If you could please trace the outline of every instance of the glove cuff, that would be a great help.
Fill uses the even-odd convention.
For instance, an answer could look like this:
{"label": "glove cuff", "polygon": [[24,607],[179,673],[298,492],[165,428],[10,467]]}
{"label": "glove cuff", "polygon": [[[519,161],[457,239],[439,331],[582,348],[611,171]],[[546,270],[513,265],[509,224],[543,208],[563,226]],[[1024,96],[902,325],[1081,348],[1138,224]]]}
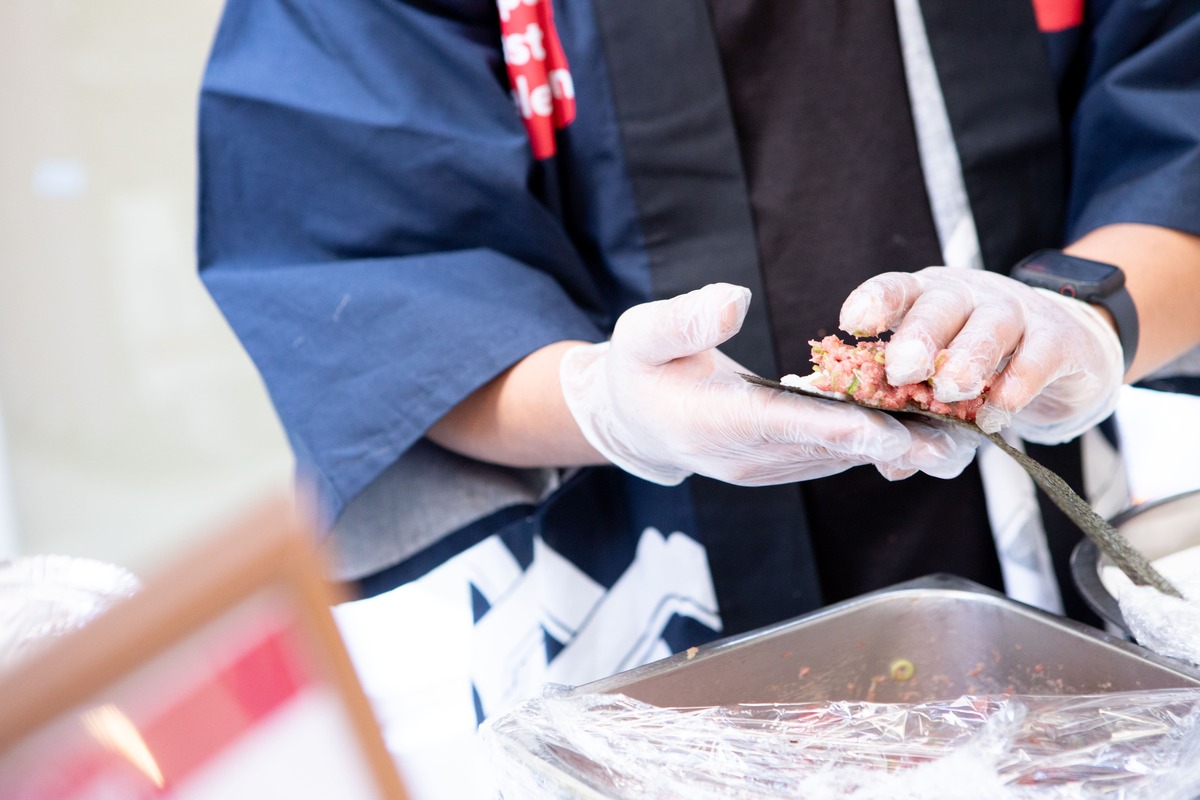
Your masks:
{"label": "glove cuff", "polygon": [[1036,288],[1034,290],[1058,304],[1094,334],[1093,339],[1102,351],[1105,364],[1105,370],[1094,371],[1104,382],[1097,392],[1097,404],[1086,414],[1070,420],[1065,424],[1041,425],[1024,423],[1019,412],[1014,418],[1012,427],[1015,433],[1028,441],[1044,444],[1056,444],[1072,440],[1110,416],[1117,408],[1125,370],[1125,356],[1117,334],[1096,308],[1085,302],[1081,302],[1048,289]]}
{"label": "glove cuff", "polygon": [[662,460],[649,458],[630,445],[638,440],[637,434],[624,425],[612,402],[608,384],[607,364],[610,342],[587,345],[577,345],[564,352],[560,365],[560,382],[567,407],[588,443],[615,466],[636,477],[664,486],[678,485],[693,473]]}

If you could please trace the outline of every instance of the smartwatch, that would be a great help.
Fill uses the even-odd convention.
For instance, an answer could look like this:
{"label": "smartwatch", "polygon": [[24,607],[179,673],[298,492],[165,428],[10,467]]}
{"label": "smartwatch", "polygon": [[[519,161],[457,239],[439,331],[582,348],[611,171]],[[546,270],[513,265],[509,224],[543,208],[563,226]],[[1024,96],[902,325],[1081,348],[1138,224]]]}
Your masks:
{"label": "smartwatch", "polygon": [[1118,266],[1066,254],[1059,250],[1048,249],[1036,252],[1019,262],[1010,273],[1010,277],[1028,285],[1051,290],[1076,299],[1102,306],[1110,312],[1114,320],[1124,356],[1126,373],[1132,363],[1137,348],[1139,331],[1138,316],[1133,300],[1125,287],[1125,275]]}

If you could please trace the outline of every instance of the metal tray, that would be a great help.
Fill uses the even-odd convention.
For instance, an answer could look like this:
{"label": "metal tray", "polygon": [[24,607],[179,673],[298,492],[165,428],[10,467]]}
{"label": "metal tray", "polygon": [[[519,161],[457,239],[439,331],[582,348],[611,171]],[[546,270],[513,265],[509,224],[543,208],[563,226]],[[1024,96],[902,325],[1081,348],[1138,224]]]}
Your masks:
{"label": "metal tray", "polygon": [[[915,703],[953,699],[965,694],[1012,693],[1054,695],[1200,687],[1200,671],[1088,626],[1042,612],[965,579],[944,575],[933,575],[852,599],[771,627],[714,643],[572,689],[572,693],[619,693],[660,707],[690,707],[746,703],[772,703],[849,700]],[[588,800],[607,799],[604,767],[518,729],[499,743],[505,759],[525,770],[531,782],[554,796]],[[898,661],[911,665],[911,672],[893,669]]]}
{"label": "metal tray", "polygon": [[[576,688],[577,692],[620,693],[664,708],[750,703],[862,700],[880,702],[922,702],[954,698],[964,694],[1008,693],[1061,695],[1200,686],[1200,671],[1088,626],[1042,612],[965,579],[937,574],[846,601],[790,621],[715,643]],[[891,673],[897,660],[911,663],[911,677],[897,681]],[[908,670],[895,670],[902,679]]]}

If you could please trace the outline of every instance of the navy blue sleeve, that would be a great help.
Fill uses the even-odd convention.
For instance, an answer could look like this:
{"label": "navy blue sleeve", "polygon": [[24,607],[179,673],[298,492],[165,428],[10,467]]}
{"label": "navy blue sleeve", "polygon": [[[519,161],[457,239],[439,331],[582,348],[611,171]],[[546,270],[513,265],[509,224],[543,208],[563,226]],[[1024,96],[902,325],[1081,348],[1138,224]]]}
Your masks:
{"label": "navy blue sleeve", "polygon": [[592,281],[557,216],[536,192],[538,169],[505,82],[495,4],[486,0],[229,0],[204,77],[200,108],[199,259],[202,279],[262,375],[304,475],[316,483],[330,517],[416,442],[437,419],[477,387],[535,349],[557,340],[603,338],[587,309],[595,307]]}
{"label": "navy blue sleeve", "polygon": [[1081,50],[1082,87],[1070,126],[1073,174],[1068,219],[1069,242],[1100,226],[1116,223],[1145,223],[1200,234],[1200,2],[1167,0],[1105,0],[1089,3]]}

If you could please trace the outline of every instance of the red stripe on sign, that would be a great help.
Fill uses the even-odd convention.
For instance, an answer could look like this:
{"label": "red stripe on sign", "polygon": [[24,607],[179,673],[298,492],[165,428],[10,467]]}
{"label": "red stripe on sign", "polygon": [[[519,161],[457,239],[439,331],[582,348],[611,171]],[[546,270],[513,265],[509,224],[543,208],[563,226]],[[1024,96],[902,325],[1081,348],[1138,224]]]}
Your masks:
{"label": "red stripe on sign", "polygon": [[[304,644],[297,630],[289,625],[269,624],[254,634],[255,640],[223,667],[203,676],[196,684],[177,686],[176,700],[148,719],[115,706],[102,707],[132,726],[145,749],[124,750],[116,746],[121,739],[128,745],[128,737],[108,736],[101,730],[64,746],[55,756],[54,769],[32,777],[34,782],[18,796],[48,800],[78,800],[97,796],[120,797],[124,800],[148,800],[171,793],[173,787],[202,769],[210,761],[316,681],[303,662]],[[154,775],[136,761],[145,754],[152,758]],[[171,692],[168,685],[155,691]]]}
{"label": "red stripe on sign", "polygon": [[1039,30],[1043,32],[1056,32],[1078,26],[1082,23],[1084,12],[1084,0],[1032,0],[1036,19]]}
{"label": "red stripe on sign", "polygon": [[143,737],[158,765],[168,787],[185,778],[297,694],[308,681],[299,667],[296,647],[286,631],[278,631],[268,636],[206,684],[199,686],[143,729]]}

